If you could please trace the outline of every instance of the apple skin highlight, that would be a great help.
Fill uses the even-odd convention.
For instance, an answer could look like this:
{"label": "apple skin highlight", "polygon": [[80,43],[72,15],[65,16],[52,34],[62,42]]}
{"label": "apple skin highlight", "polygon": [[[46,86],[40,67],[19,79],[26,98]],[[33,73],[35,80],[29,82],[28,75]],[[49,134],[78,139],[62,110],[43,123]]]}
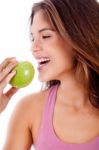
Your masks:
{"label": "apple skin highlight", "polygon": [[28,86],[30,84],[34,77],[35,72],[34,67],[29,61],[22,61],[18,63],[17,66],[13,69],[16,71],[16,75],[10,80],[10,84],[14,87],[18,88],[22,88]]}

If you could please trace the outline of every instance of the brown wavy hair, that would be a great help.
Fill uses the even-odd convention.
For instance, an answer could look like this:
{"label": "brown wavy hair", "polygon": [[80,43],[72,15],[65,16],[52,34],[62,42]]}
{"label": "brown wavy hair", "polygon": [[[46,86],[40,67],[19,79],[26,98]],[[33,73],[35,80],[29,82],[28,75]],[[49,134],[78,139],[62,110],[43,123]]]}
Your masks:
{"label": "brown wavy hair", "polygon": [[[77,80],[83,84],[84,84],[87,93],[89,97],[89,99],[93,106],[94,106],[99,109],[99,3],[95,0],[48,0],[44,0],[42,1],[33,5],[30,20],[31,20],[30,24],[31,26],[33,22],[33,18],[36,12],[41,9],[46,13],[50,20],[52,24],[58,32],[62,38],[68,40],[74,50],[75,54],[76,65],[75,69],[75,73]],[[52,81],[47,82],[47,86],[50,87],[58,83],[60,83],[60,81],[54,80]]]}

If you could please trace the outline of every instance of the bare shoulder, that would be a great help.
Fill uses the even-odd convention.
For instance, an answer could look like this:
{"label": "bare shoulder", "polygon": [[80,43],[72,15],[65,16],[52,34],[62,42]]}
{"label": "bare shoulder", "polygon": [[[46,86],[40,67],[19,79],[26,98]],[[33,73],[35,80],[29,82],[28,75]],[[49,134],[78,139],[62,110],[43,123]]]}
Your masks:
{"label": "bare shoulder", "polygon": [[48,94],[48,91],[50,90],[44,90],[42,91],[38,91],[40,92],[30,94],[26,96],[21,99],[18,105],[20,105],[20,106],[25,108],[25,110],[28,110],[28,108],[30,112],[31,109],[32,111],[34,110],[29,108],[34,108],[35,109],[36,108],[37,109],[40,105],[41,107],[41,103],[42,105],[46,99],[46,98]]}
{"label": "bare shoulder", "polygon": [[19,120],[22,116],[22,120],[27,120],[28,125],[31,126],[32,126],[33,122],[34,119],[35,121],[35,115],[37,118],[43,109],[44,105],[44,104],[46,100],[48,93],[49,90],[42,90],[44,91],[35,92],[37,93],[32,93],[28,95],[27,95],[20,100],[17,104],[13,113],[14,116],[18,116],[17,117]]}

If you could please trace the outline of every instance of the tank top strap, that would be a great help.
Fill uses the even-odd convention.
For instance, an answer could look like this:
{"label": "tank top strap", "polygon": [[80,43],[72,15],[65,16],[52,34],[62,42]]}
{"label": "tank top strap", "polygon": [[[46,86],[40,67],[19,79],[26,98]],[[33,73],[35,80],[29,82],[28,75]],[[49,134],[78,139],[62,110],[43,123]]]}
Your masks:
{"label": "tank top strap", "polygon": [[48,127],[50,125],[52,118],[53,113],[56,100],[57,92],[57,91],[59,84],[52,86],[49,91],[48,96],[46,100],[46,102],[44,108],[42,119],[44,129],[45,127],[46,129],[46,125]]}

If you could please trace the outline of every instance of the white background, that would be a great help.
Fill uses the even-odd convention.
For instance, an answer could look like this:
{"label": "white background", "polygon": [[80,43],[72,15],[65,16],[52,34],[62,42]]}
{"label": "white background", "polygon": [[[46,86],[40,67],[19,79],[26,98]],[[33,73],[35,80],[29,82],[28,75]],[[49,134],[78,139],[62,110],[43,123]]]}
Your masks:
{"label": "white background", "polygon": [[[29,38],[29,19],[31,11],[31,6],[32,8],[33,3],[38,1],[40,0],[0,0],[0,63],[7,57],[12,57],[12,56],[16,57],[17,60],[28,60],[32,62],[32,64],[36,66],[35,60],[31,54],[30,49],[31,44]],[[22,89],[12,97],[7,107],[4,112],[0,115],[0,150],[1,150],[5,140],[6,136],[8,122],[11,114],[17,102],[25,95],[29,93],[38,91],[41,87],[41,83],[38,80],[37,75],[38,75],[36,70],[34,81],[33,79],[32,83],[27,87]],[[8,85],[5,89],[5,92],[10,86]]]}
{"label": "white background", "polygon": [[[0,63],[7,57],[15,56],[18,60],[28,60],[32,62],[36,66],[35,60],[33,58],[29,50],[30,50],[29,31],[29,17],[31,12],[31,8],[33,4],[33,2],[36,2],[40,0],[0,0]],[[17,102],[25,95],[29,93],[38,91],[41,87],[41,83],[39,82],[37,78],[38,74],[36,70],[36,72],[35,77],[31,84],[27,87],[23,89],[21,89],[18,93],[13,96],[6,109],[0,116],[0,150],[1,150],[5,140],[7,129],[8,122],[11,114]],[[9,84],[6,89],[4,90],[6,90],[9,88]]]}

